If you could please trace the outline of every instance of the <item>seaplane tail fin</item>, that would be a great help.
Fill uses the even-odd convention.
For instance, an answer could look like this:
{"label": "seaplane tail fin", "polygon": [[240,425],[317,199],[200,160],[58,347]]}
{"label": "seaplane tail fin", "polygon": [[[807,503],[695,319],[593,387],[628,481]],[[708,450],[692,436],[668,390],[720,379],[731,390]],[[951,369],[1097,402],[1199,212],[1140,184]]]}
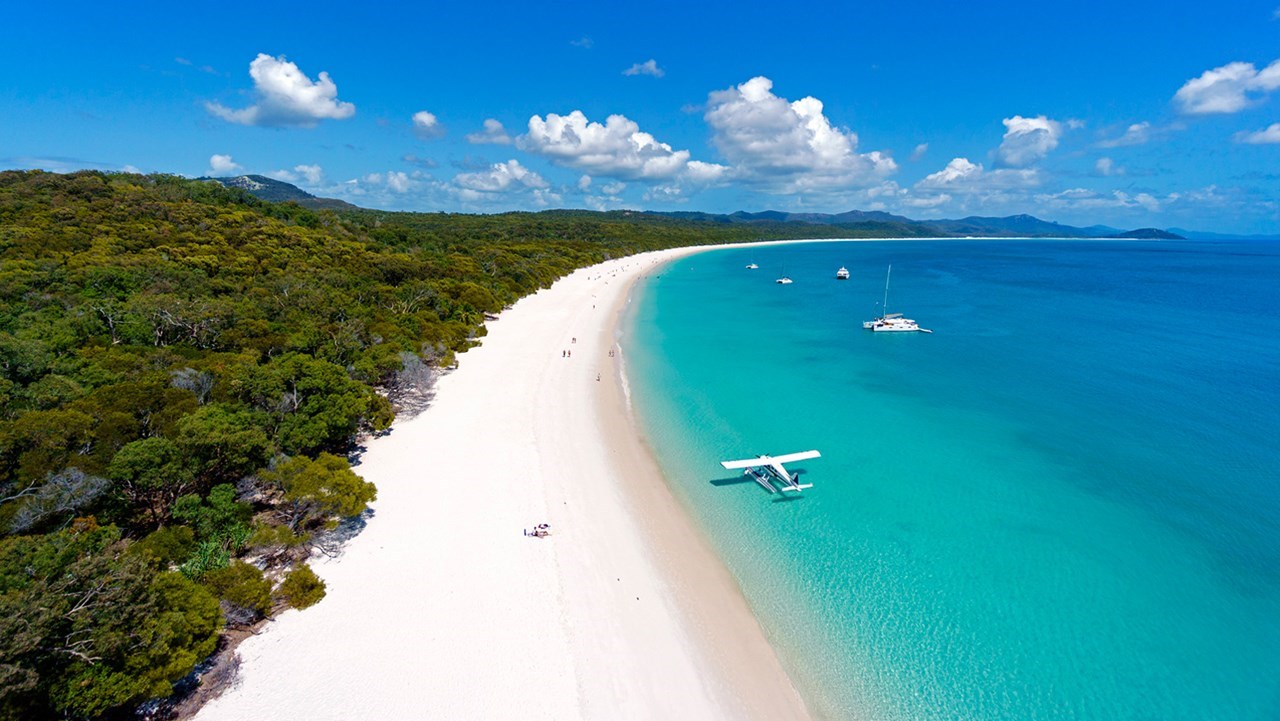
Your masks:
{"label": "seaplane tail fin", "polygon": [[811,459],[820,457],[820,453],[816,450],[807,451],[770,457],[770,462],[779,464]]}

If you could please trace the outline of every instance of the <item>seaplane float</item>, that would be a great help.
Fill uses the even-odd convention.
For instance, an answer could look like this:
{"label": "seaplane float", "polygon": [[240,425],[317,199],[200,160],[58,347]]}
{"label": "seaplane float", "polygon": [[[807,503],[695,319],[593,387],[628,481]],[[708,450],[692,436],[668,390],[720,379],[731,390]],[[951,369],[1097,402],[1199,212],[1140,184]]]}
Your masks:
{"label": "seaplane float", "polygon": [[818,450],[807,451],[776,456],[760,455],[754,458],[720,462],[723,467],[730,470],[744,469],[744,474],[752,478],[770,493],[783,492],[800,492],[804,489],[811,488],[814,484],[800,484],[799,473],[792,474],[786,470],[784,464],[821,457]]}

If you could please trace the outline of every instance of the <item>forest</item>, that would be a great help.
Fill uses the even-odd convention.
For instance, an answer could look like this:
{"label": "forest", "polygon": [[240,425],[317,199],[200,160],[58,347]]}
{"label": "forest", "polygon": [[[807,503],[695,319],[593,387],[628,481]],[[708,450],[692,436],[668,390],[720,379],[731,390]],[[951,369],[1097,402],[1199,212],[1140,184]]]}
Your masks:
{"label": "forest", "polygon": [[434,378],[483,335],[485,318],[574,270],[603,260],[665,247],[774,238],[854,235],[849,228],[788,223],[727,224],[637,213],[548,212],[475,215],[308,209],[292,203],[268,203],[238,189],[163,174],[0,172],[0,720],[121,717],[142,701],[172,694],[173,684],[218,650],[229,630],[251,628],[287,607],[304,608],[323,598],[323,584],[306,563],[316,553],[337,553],[346,519],[359,516],[377,492],[349,466],[360,438],[388,429],[398,412],[419,407]]}

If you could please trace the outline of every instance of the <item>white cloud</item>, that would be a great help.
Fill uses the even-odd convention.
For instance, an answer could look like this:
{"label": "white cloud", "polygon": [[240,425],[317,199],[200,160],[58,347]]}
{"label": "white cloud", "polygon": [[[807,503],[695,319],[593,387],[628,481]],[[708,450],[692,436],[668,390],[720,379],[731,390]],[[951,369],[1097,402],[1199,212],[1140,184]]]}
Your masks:
{"label": "white cloud", "polygon": [[623,75],[628,76],[646,75],[658,78],[665,76],[665,71],[659,67],[654,59],[650,59],[642,63],[636,63],[622,72]]}
{"label": "white cloud", "polygon": [[1064,131],[1063,124],[1045,116],[1025,117],[1017,115],[1002,121],[1006,128],[1002,141],[996,152],[996,158],[1003,165],[1016,168],[1025,167],[1043,158],[1057,146]]}
{"label": "white cloud", "polygon": [[[1153,213],[1162,211],[1162,201],[1149,193],[1143,192],[1132,194],[1117,190],[1107,194],[1084,188],[1074,188],[1051,194],[1037,194],[1033,199],[1040,207],[1062,210],[1139,209]],[[1166,200],[1177,200],[1177,195],[1170,195]]]}
{"label": "white cloud", "polygon": [[626,183],[619,181],[618,181],[601,186],[601,190],[605,195],[612,196],[616,196],[623,192],[623,190],[627,187]]}
{"label": "white cloud", "polygon": [[589,36],[584,36],[579,39],[570,41],[569,44],[584,49],[591,49],[595,43]]}
{"label": "white cloud", "polygon": [[661,184],[650,187],[644,194],[642,199],[646,202],[657,203],[687,203],[686,190],[678,184]]}
{"label": "white cloud", "polygon": [[246,108],[234,110],[215,102],[206,103],[207,110],[212,114],[229,122],[253,126],[288,126],[313,127],[321,119],[345,119],[355,114],[355,105],[337,100],[337,87],[326,72],[319,73],[318,80],[313,81],[283,56],[277,58],[260,53],[250,64],[250,75],[254,82],[256,102]]}
{"label": "white cloud", "polygon": [[468,173],[459,173],[452,182],[461,189],[475,193],[499,193],[514,189],[528,188],[535,189],[546,189],[550,185],[539,174],[526,168],[513,158],[504,163],[495,163],[487,170]]}
{"label": "white cloud", "polygon": [[1280,143],[1280,123],[1274,123],[1266,128],[1258,131],[1251,132],[1243,131],[1235,135],[1235,139],[1239,142],[1249,144],[1273,144]]}
{"label": "white cloud", "polygon": [[727,166],[713,163],[709,163],[695,160],[687,162],[685,177],[690,181],[697,184],[710,185],[716,184],[727,178],[732,170]]}
{"label": "white cloud", "polygon": [[467,141],[472,144],[491,144],[506,145],[512,143],[512,139],[506,131],[502,123],[495,119],[490,118],[483,121],[483,131],[472,133],[465,136]]}
{"label": "white cloud", "polygon": [[1124,134],[1116,138],[1100,141],[1097,146],[1104,148],[1109,148],[1139,145],[1147,143],[1152,137],[1152,127],[1150,121],[1144,121],[1129,125]]}
{"label": "white cloud", "polygon": [[409,177],[406,173],[399,171],[389,171],[386,175],[386,183],[388,188],[394,192],[399,193],[404,193],[409,191],[411,186]]}
{"label": "white cloud", "polygon": [[1125,169],[1115,165],[1114,161],[1109,157],[1100,157],[1095,164],[1095,172],[1100,175],[1104,176],[1121,175],[1125,175]]}
{"label": "white cloud", "polygon": [[564,117],[550,112],[545,118],[535,115],[528,121],[528,133],[517,138],[515,145],[525,151],[546,156],[557,164],[588,171],[594,174],[629,179],[667,180],[676,177],[689,162],[689,150],[672,150],[670,145],[658,141],[650,134],[640,131],[636,123],[622,115],[610,115],[604,124],[589,121],[581,111],[575,110]]}
{"label": "white cloud", "polygon": [[301,182],[309,186],[318,186],[324,182],[324,173],[321,166],[300,164],[289,170],[281,169],[266,174],[269,177],[291,183],[297,183]]}
{"label": "white cloud", "polygon": [[910,161],[917,161],[923,158],[927,152],[929,147],[929,143],[921,143],[914,148],[910,156]]}
{"label": "white cloud", "polygon": [[863,154],[857,153],[858,137],[853,131],[834,127],[823,113],[823,102],[808,96],[792,103],[772,93],[772,80],[759,75],[738,86],[709,93],[705,118],[712,130],[712,142],[733,167],[733,176],[742,180],[767,185],[784,192],[811,190],[847,189],[851,186],[869,184],[897,170],[897,165],[889,155],[878,151]]}
{"label": "white cloud", "polygon": [[1006,168],[987,171],[981,163],[974,163],[965,158],[958,157],[951,160],[945,168],[927,176],[916,184],[914,188],[928,190],[945,190],[952,193],[978,193],[995,190],[1005,190],[1032,187],[1042,182],[1039,173],[1036,169],[1020,169]]}
{"label": "white cloud", "polygon": [[591,187],[593,180],[591,176],[583,174],[578,180],[576,185],[579,190],[586,193]]}
{"label": "white cloud", "polygon": [[903,198],[900,202],[905,206],[920,209],[929,209],[938,207],[951,202],[952,196],[945,193],[941,193],[933,196],[914,196]]}
{"label": "white cloud", "polygon": [[231,155],[217,154],[212,154],[209,160],[210,174],[217,175],[231,173],[241,169],[241,165],[235,163]]}
{"label": "white cloud", "polygon": [[1280,87],[1280,60],[1276,60],[1259,72],[1252,63],[1234,62],[1206,71],[1198,77],[1187,81],[1175,94],[1174,100],[1181,112],[1188,114],[1234,113],[1246,108],[1259,97]]}
{"label": "white cloud", "polygon": [[918,183],[918,187],[939,187],[965,180],[978,177],[983,171],[983,165],[973,163],[966,158],[957,158],[951,160],[944,169],[931,174]]}
{"label": "white cloud", "polygon": [[435,115],[427,111],[423,110],[413,114],[412,118],[413,132],[420,139],[427,140],[442,137],[446,132],[444,126],[440,123]]}
{"label": "white cloud", "polygon": [[142,171],[137,167],[131,164],[126,164],[121,167],[121,172],[135,174],[142,174]]}

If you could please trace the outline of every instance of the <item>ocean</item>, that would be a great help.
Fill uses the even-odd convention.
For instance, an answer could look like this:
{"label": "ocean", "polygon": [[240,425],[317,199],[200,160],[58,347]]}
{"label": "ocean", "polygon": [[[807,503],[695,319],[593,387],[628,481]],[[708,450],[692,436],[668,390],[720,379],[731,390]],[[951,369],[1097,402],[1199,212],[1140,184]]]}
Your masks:
{"label": "ocean", "polygon": [[[637,284],[621,333],[633,405],[669,483],[733,572],[800,691],[821,715],[841,719],[1108,719],[1271,721],[1280,718],[1280,242],[926,240],[798,244],[704,252],[673,262]],[[794,465],[814,487],[794,496],[768,493],[718,461],[814,449],[823,457]],[[934,333],[871,333],[860,324],[878,314],[888,265],[894,266],[888,306]],[[848,282],[833,278],[840,265],[852,271]]]}

